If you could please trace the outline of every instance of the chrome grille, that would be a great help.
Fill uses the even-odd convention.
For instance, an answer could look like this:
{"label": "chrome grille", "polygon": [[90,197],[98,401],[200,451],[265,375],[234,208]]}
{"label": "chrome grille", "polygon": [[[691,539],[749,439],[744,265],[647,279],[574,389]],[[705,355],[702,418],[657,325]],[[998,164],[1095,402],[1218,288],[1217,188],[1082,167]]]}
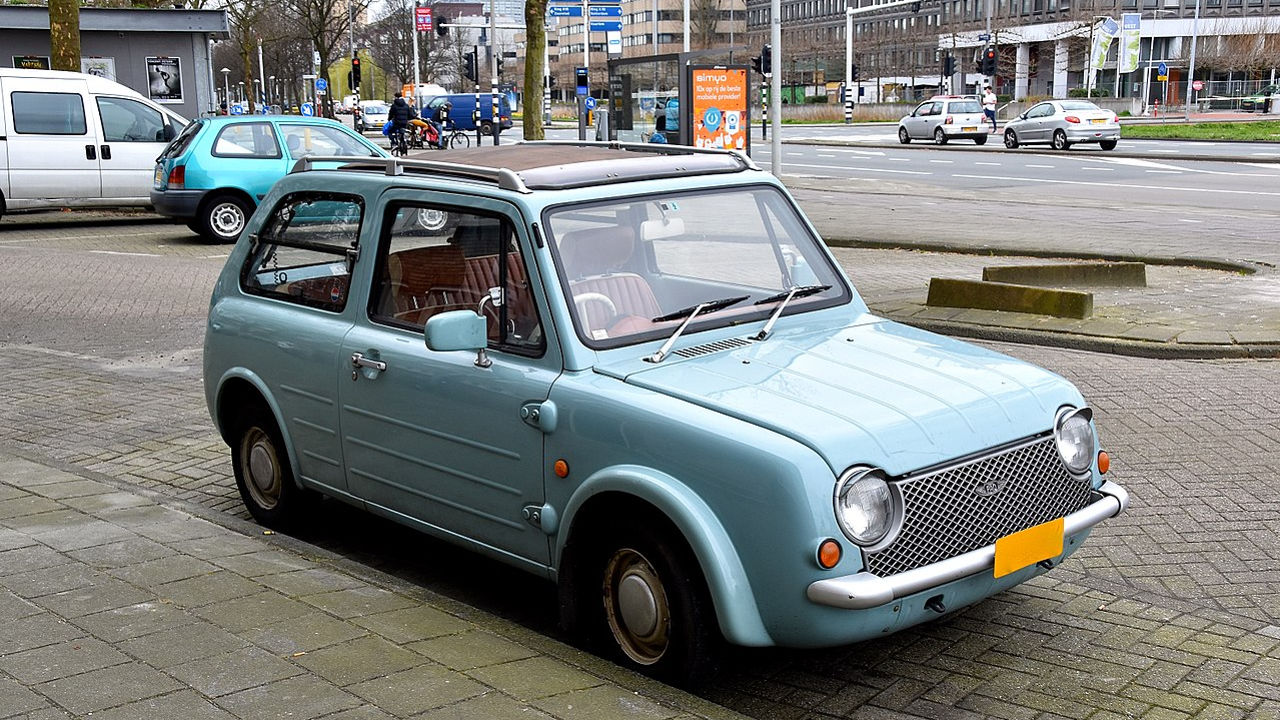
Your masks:
{"label": "chrome grille", "polygon": [[1069,514],[1086,506],[1091,495],[1090,483],[1070,477],[1059,457],[1052,436],[1015,446],[974,460],[893,483],[900,491],[903,508],[903,523],[900,533],[888,547],[867,555],[868,570],[879,576],[888,576],[950,558],[993,543],[1000,537]]}
{"label": "chrome grille", "polygon": [[728,338],[730,339],[675,350],[672,354],[684,358],[693,358],[713,353],[742,347],[750,344],[750,340],[743,338]]}

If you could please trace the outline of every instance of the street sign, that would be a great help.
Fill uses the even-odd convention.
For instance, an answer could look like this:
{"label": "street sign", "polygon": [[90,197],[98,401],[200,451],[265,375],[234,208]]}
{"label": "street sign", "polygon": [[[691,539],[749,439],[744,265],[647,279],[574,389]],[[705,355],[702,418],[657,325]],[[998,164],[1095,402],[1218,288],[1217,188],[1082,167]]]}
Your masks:
{"label": "street sign", "polygon": [[620,5],[589,5],[589,15],[594,18],[599,17],[616,17],[620,18],[622,15],[622,10]]}
{"label": "street sign", "polygon": [[1198,92],[1203,89],[1204,85],[1203,81],[1197,80],[1192,83],[1192,89]]}
{"label": "street sign", "polygon": [[269,108],[265,105],[260,105],[259,107],[258,114],[265,115],[271,114]]}
{"label": "street sign", "polygon": [[421,31],[431,31],[433,28],[433,11],[431,7],[415,7],[416,30]]}
{"label": "street sign", "polygon": [[314,105],[310,102],[304,102],[300,108],[300,112],[302,116],[314,116]]}
{"label": "street sign", "polygon": [[617,20],[592,20],[590,23],[590,32],[621,32],[622,28],[622,23],[620,19]]}
{"label": "street sign", "polygon": [[1166,62],[1162,62],[1158,64],[1157,73],[1157,81],[1168,81],[1168,68]]}
{"label": "street sign", "polygon": [[588,96],[584,98],[584,105],[587,110],[595,110],[597,105],[595,97]]}
{"label": "street sign", "polygon": [[323,91],[327,90],[327,80],[323,78],[318,78],[315,83],[315,87],[317,91]]}
{"label": "street sign", "polygon": [[245,113],[245,109],[243,105],[238,103],[231,106],[230,113],[233,115],[242,115]]}
{"label": "street sign", "polygon": [[548,15],[551,17],[582,17],[582,7],[579,5],[550,5]]}
{"label": "street sign", "polygon": [[978,39],[983,42],[989,42],[991,38],[990,34],[986,33],[978,34]]}

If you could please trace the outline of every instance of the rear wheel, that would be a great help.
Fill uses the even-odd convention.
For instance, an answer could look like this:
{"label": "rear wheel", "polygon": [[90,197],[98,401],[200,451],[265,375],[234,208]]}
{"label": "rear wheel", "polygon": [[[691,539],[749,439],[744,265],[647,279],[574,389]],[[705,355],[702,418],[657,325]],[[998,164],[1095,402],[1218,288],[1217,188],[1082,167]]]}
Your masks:
{"label": "rear wheel", "polygon": [[911,140],[910,136],[908,132],[905,127],[900,127],[898,131],[898,138],[901,144],[909,144]]}
{"label": "rear wheel", "polygon": [[1019,146],[1019,142],[1015,132],[1011,129],[1006,129],[1004,136],[1004,143],[1006,148],[1015,149]]}
{"label": "rear wheel", "polygon": [[448,143],[448,147],[454,149],[469,148],[471,143],[470,138],[466,133],[458,132],[454,132],[449,136]]}
{"label": "rear wheel", "polygon": [[490,136],[492,133],[492,127],[491,122],[485,120],[480,127],[480,131],[481,135],[486,136]]}
{"label": "rear wheel", "polygon": [[974,138],[975,144],[980,146],[985,144],[988,139],[984,136],[978,136]]}
{"label": "rear wheel", "polygon": [[1052,147],[1056,150],[1069,150],[1070,144],[1064,131],[1060,129],[1054,131],[1052,138]]}
{"label": "rear wheel", "polygon": [[245,413],[234,432],[232,451],[233,469],[240,495],[251,515],[262,525],[275,528],[285,528],[297,523],[309,494],[296,486],[286,447],[273,417],[261,406],[254,406]]}
{"label": "rear wheel", "polygon": [[1113,150],[1117,145],[1117,140],[1104,140],[1099,143],[1102,150],[1107,151]]}
{"label": "rear wheel", "polygon": [[238,196],[222,193],[211,198],[204,204],[196,221],[199,233],[211,242],[227,243],[234,242],[243,230],[252,211],[247,202]]}
{"label": "rear wheel", "polygon": [[945,145],[948,139],[945,133],[941,127],[935,128],[934,137],[934,141],[936,145]]}

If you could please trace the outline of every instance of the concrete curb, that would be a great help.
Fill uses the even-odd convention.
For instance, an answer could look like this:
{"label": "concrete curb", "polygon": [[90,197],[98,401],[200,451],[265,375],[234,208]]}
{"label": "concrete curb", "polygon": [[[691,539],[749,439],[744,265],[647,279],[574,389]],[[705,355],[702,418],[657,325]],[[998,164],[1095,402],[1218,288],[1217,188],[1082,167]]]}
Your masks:
{"label": "concrete curb", "polygon": [[[807,139],[784,139],[782,144],[836,147],[893,148],[919,151],[924,149],[947,152],[1022,153],[1028,151],[1037,152],[1070,153],[1072,150],[1060,151],[1053,150],[1046,145],[1042,148],[1030,146],[1026,149],[1009,150],[1001,144],[995,146],[970,144],[955,144],[937,145],[926,141],[903,144],[895,142],[868,142],[814,138]],[[1239,162],[1280,164],[1280,157],[1243,158],[1239,156],[1203,154],[1179,155],[1175,158],[1161,156],[1162,160],[1179,160],[1213,162]],[[1105,151],[1099,150],[1095,153],[1100,157],[1152,160],[1150,154],[1127,152],[1120,149]]]}

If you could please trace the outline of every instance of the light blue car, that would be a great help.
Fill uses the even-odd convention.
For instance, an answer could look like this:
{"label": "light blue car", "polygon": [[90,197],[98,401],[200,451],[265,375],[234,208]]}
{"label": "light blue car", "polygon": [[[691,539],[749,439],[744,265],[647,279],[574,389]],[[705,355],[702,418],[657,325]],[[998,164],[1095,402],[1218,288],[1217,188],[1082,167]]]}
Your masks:
{"label": "light blue car", "polygon": [[670,681],[695,684],[713,674],[725,645],[828,647],[873,638],[946,615],[1045,572],[1079,548],[1094,526],[1126,509],[1128,494],[1104,476],[1110,461],[1099,446],[1090,408],[1074,386],[1053,373],[991,351],[873,316],[779,181],[736,152],[648,144],[530,143],[455,152],[445,161],[372,160],[290,174],[273,188],[230,256],[213,292],[204,350],[206,401],[231,454],[239,491],[255,519],[274,528],[307,521],[309,498],[325,494],[556,582],[566,629],[627,665]]}
{"label": "light blue car", "polygon": [[274,183],[286,174],[297,160],[308,155],[346,155],[387,157],[386,152],[340,123],[329,119],[294,116],[238,116],[202,118],[190,124],[159,154],[149,198],[158,213],[183,222],[211,242],[232,243],[245,227],[246,221]]}

